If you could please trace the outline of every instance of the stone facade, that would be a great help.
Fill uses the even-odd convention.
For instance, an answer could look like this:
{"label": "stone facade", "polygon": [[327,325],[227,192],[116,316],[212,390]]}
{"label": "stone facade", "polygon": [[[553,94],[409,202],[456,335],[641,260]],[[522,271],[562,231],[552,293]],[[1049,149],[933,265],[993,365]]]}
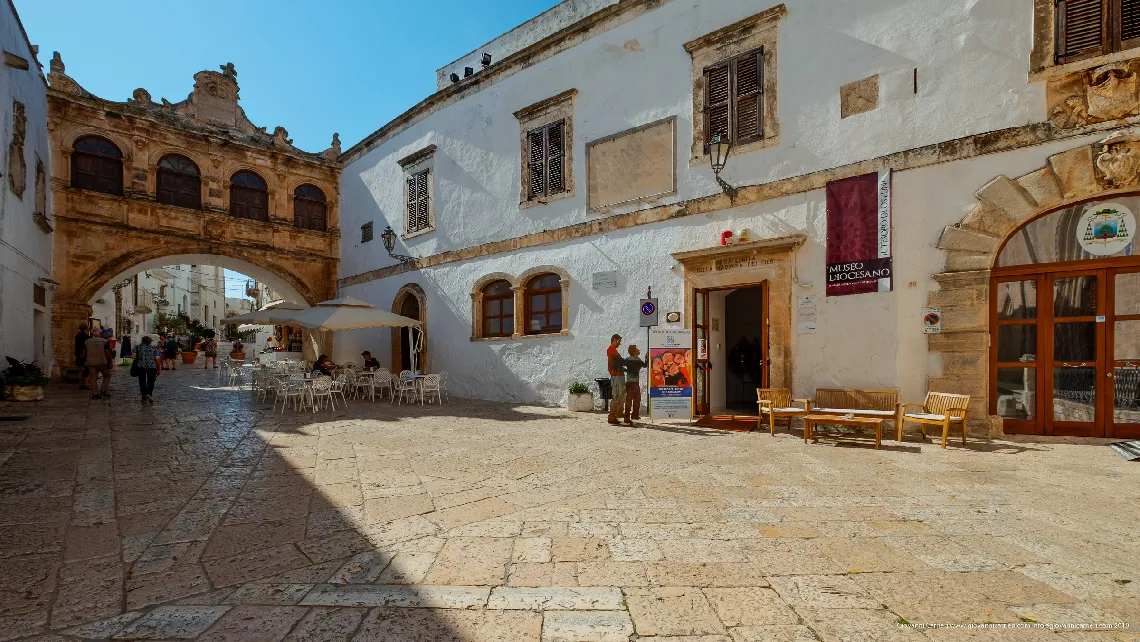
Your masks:
{"label": "stone facade", "polygon": [[[60,284],[53,302],[56,359],[70,363],[74,327],[88,317],[90,299],[117,277],[130,276],[141,265],[176,256],[211,256],[239,262],[250,276],[274,278],[288,286],[309,304],[335,296],[338,271],[339,210],[337,197],[339,140],[319,155],[294,148],[283,126],[271,133],[250,123],[238,103],[237,73],[230,63],[218,70],[195,73],[194,90],[184,102],[154,101],[145,89],[137,89],[127,102],[111,102],[90,94],[68,75],[57,52],[51,64],[49,101],[52,166],[51,188],[55,196],[55,278]],[[84,135],[96,135],[111,141],[122,153],[122,195],[93,192],[72,186],[71,159],[73,142]],[[156,201],[156,173],[159,160],[168,153],[178,153],[198,165],[201,179],[201,210],[165,204]],[[268,222],[230,216],[230,177],[242,170],[255,172],[268,186]],[[293,191],[305,183],[318,187],[326,197],[326,231],[314,231],[293,225]]]}

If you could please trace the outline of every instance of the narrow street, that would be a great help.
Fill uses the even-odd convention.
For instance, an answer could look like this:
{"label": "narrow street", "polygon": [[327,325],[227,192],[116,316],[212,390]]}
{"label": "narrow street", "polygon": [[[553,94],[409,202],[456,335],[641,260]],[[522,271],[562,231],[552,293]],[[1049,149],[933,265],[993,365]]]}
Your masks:
{"label": "narrow street", "polygon": [[[93,401],[73,387],[54,383],[39,406],[0,404],[0,414],[32,414],[29,420],[0,425],[0,639],[387,640],[684,640],[748,642],[775,640],[1133,640],[1140,617],[1140,548],[1133,529],[1140,518],[1140,466],[1089,440],[971,442],[968,447],[888,441],[876,452],[865,439],[803,443],[799,433],[738,433],[670,426],[613,428],[599,415],[453,399],[441,407],[363,402],[315,415],[273,412],[246,391],[218,388],[215,371],[182,368],[159,377],[154,407],[139,404],[126,368],[119,368],[110,401]],[[1080,631],[924,629],[902,625],[952,623],[1134,623],[1133,630]]]}

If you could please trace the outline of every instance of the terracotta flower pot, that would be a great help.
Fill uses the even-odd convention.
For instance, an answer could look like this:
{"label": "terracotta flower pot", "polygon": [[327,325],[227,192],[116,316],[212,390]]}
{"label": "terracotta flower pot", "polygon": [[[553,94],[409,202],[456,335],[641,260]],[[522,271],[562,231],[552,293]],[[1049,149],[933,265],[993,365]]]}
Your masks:
{"label": "terracotta flower pot", "polygon": [[3,399],[10,401],[35,401],[43,399],[44,394],[44,390],[43,386],[29,386],[9,385],[3,387]]}
{"label": "terracotta flower pot", "polygon": [[195,363],[198,353],[195,351],[184,351],[181,355],[184,364],[191,364]]}
{"label": "terracotta flower pot", "polygon": [[245,351],[236,351],[230,353],[230,358],[236,360],[245,360]]}

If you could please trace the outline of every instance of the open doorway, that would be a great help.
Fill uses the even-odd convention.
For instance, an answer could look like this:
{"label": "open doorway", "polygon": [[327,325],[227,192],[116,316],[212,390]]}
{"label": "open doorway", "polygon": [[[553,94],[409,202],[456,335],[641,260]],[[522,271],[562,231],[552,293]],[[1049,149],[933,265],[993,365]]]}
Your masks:
{"label": "open doorway", "polygon": [[707,296],[708,350],[707,368],[708,385],[703,387],[707,399],[698,400],[698,406],[705,410],[701,414],[741,416],[756,416],[756,388],[768,388],[769,372],[767,306],[767,289],[765,283],[740,287],[699,291],[697,296]]}

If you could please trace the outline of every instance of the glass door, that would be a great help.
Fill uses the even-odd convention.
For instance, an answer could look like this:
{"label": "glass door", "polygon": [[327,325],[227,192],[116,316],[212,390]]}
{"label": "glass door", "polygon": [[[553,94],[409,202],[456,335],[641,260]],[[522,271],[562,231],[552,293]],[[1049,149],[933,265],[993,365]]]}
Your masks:
{"label": "glass door", "polygon": [[1098,412],[1105,387],[1102,383],[1107,373],[1104,357],[1106,316],[1105,269],[1047,275],[1051,303],[1045,310],[1049,317],[1041,320],[1048,335],[1047,346],[1049,374],[1046,383],[1046,400],[1045,433],[1053,435],[1103,436],[1104,430]]}
{"label": "glass door", "polygon": [[1107,387],[1110,398],[1106,404],[1106,437],[1131,438],[1140,438],[1140,268],[1111,269],[1108,275],[1111,324],[1106,322],[1107,342],[1110,352],[1108,359],[1110,366],[1106,379],[1112,384]]}
{"label": "glass door", "polygon": [[1038,327],[1038,305],[1040,286],[1043,277],[1039,275],[996,278],[993,289],[995,308],[992,326],[996,328],[991,375],[995,389],[991,396],[991,414],[1002,416],[1006,432],[1020,434],[1043,434],[1043,424],[1039,419],[1042,413],[1037,391],[1043,387],[1040,381],[1044,368],[1039,368],[1039,357],[1044,351],[1040,349]]}
{"label": "glass door", "polygon": [[694,416],[701,416],[710,414],[708,375],[710,366],[708,358],[709,352],[709,295],[707,289],[696,289],[694,293],[693,308],[694,312],[693,319],[693,352],[695,359],[693,370],[694,383],[693,390]]}

